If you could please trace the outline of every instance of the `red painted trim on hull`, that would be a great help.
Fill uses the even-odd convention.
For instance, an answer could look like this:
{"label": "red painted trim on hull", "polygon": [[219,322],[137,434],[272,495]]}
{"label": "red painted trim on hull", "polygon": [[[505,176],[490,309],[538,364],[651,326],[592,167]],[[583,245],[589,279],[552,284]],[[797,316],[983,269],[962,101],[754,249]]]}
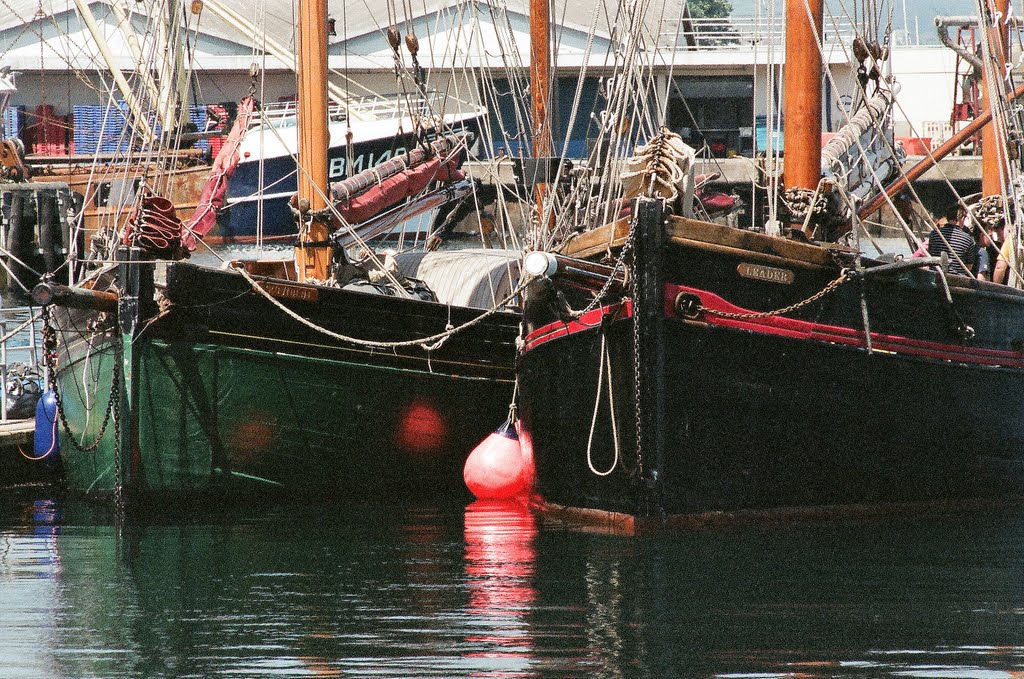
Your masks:
{"label": "red painted trim on hull", "polygon": [[577,319],[569,322],[558,321],[546,325],[528,334],[525,339],[524,351],[554,339],[590,329],[601,324],[605,316],[613,316],[612,320],[621,320],[632,316],[632,303],[630,299],[623,302],[596,308],[584,314]]}
{"label": "red painted trim on hull", "polygon": [[[1024,354],[1010,350],[1000,350],[941,343],[873,332],[871,338],[873,351],[930,359],[977,365],[1024,368]],[[800,340],[809,340],[866,349],[867,345],[863,330],[799,320],[781,316],[746,319],[727,318],[704,312],[700,321],[708,325]],[[548,341],[590,329],[600,324],[604,316],[614,314],[614,320],[629,318],[632,314],[631,305],[627,302],[598,308],[569,323],[555,322],[537,329],[526,336],[524,352]],[[703,308],[732,313],[748,313],[752,311],[733,305],[714,293],[674,284],[665,284],[665,312],[667,317],[677,317],[673,302],[681,292],[699,297]]]}

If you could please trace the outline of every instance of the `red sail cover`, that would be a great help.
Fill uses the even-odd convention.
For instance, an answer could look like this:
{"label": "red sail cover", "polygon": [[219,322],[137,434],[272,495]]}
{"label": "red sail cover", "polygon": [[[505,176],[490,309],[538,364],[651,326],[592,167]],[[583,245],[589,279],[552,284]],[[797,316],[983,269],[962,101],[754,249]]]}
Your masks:
{"label": "red sail cover", "polygon": [[217,213],[224,203],[228,182],[239,162],[239,146],[242,135],[248,127],[253,116],[256,101],[251,97],[245,97],[239,104],[238,113],[231,131],[213,162],[209,179],[201,194],[197,207],[188,221],[182,228],[182,242],[190,252],[196,249],[196,238],[206,235],[215,225]]}
{"label": "red sail cover", "polygon": [[380,213],[403,200],[420,192],[432,181],[458,181],[465,177],[465,172],[458,168],[456,160],[443,161],[436,157],[421,164],[392,176],[353,198],[339,202],[336,206],[343,217],[351,224],[360,223]]}
{"label": "red sail cover", "polygon": [[465,172],[459,169],[464,155],[459,151],[461,140],[457,137],[446,137],[433,142],[429,151],[419,148],[375,167],[361,172],[346,180],[331,185],[331,193],[336,209],[349,224],[361,223],[421,191],[432,181],[452,182],[465,179]]}

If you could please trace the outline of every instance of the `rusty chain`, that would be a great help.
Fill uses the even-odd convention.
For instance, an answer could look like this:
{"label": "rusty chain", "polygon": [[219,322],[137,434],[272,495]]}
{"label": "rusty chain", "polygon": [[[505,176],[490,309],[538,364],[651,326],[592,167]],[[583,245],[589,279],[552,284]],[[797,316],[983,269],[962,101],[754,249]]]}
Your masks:
{"label": "rusty chain", "polygon": [[812,296],[788,306],[776,310],[761,312],[730,312],[712,309],[705,307],[701,309],[705,313],[723,318],[735,320],[746,320],[783,315],[807,306],[819,300],[837,289],[845,283],[853,278],[851,271],[847,269],[843,269],[838,277]]}

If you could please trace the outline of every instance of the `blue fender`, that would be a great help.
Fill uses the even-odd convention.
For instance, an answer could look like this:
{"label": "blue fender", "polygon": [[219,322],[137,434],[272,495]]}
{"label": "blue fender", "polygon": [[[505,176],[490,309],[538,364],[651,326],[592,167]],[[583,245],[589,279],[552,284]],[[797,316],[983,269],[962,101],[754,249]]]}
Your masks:
{"label": "blue fender", "polygon": [[60,446],[58,426],[58,408],[56,395],[51,388],[41,396],[36,407],[35,427],[33,451],[35,459],[46,459],[55,460],[60,453]]}

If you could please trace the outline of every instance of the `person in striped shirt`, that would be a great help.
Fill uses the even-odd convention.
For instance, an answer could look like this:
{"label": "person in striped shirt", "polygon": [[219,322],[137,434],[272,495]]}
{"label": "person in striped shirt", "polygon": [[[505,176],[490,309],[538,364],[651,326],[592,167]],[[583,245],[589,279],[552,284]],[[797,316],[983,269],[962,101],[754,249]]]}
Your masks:
{"label": "person in striped shirt", "polygon": [[947,211],[945,223],[939,225],[930,233],[928,241],[928,253],[932,256],[940,256],[943,251],[949,255],[949,272],[958,275],[973,277],[973,271],[977,262],[977,244],[970,231],[964,225],[966,214],[957,205]]}

